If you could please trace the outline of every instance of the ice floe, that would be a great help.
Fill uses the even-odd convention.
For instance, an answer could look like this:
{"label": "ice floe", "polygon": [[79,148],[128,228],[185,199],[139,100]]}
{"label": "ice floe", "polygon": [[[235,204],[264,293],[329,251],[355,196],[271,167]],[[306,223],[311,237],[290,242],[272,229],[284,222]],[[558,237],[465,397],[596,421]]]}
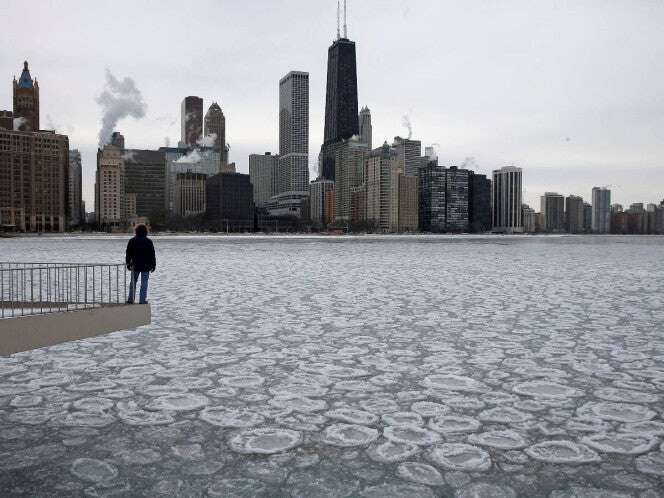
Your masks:
{"label": "ice floe", "polygon": [[293,430],[271,427],[261,428],[247,429],[231,437],[228,442],[231,448],[238,453],[272,454],[287,451],[301,444],[303,439],[301,433]]}

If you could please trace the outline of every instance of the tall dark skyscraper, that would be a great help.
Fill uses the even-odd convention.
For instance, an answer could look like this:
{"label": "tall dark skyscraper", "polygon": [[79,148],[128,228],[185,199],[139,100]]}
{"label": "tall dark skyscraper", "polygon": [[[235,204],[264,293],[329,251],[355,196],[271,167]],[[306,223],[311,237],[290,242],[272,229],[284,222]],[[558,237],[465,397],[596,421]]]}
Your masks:
{"label": "tall dark skyscraper", "polygon": [[344,21],[344,32],[342,38],[339,30],[336,39],[328,50],[328,62],[324,141],[321,151],[319,169],[319,175],[324,178],[334,180],[335,174],[335,154],[337,144],[343,140],[359,134],[358,100],[356,60],[356,50],[355,43],[347,38],[347,30]]}
{"label": "tall dark skyscraper", "polygon": [[203,131],[203,99],[196,96],[188,96],[181,102],[181,138],[182,146],[187,147],[194,147],[202,137]]}

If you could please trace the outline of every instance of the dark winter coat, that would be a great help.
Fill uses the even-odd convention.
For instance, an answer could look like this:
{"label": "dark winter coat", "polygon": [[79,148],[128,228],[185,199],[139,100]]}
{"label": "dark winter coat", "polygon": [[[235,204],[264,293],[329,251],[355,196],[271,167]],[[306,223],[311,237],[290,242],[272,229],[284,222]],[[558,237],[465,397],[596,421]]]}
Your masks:
{"label": "dark winter coat", "polygon": [[126,265],[135,271],[143,272],[146,271],[154,271],[156,267],[156,260],[154,247],[152,241],[146,236],[139,236],[137,235],[129,240],[126,251]]}

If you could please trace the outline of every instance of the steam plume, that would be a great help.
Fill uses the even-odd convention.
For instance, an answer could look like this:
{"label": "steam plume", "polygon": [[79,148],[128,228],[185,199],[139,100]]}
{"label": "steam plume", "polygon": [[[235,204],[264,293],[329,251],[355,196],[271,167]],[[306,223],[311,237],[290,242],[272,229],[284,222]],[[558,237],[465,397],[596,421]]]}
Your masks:
{"label": "steam plume", "polygon": [[201,147],[210,147],[214,146],[217,136],[216,132],[201,138],[197,141],[197,145]]}
{"label": "steam plume", "polygon": [[412,123],[408,114],[405,114],[402,118],[402,126],[408,129],[408,139],[411,139],[413,134],[413,130]]}
{"label": "steam plume", "polygon": [[197,148],[192,150],[185,155],[176,160],[175,163],[191,163],[195,164],[203,160]]}
{"label": "steam plume", "polygon": [[97,97],[96,101],[103,110],[102,125],[99,135],[99,145],[102,147],[110,142],[111,135],[117,124],[120,120],[129,116],[138,119],[145,117],[146,107],[141,92],[137,88],[133,79],[129,77],[120,80],[115,77],[107,67],[106,72],[106,82],[103,92]]}
{"label": "steam plume", "polygon": [[23,117],[13,118],[13,130],[15,131],[19,131],[23,125],[27,122],[27,119]]}

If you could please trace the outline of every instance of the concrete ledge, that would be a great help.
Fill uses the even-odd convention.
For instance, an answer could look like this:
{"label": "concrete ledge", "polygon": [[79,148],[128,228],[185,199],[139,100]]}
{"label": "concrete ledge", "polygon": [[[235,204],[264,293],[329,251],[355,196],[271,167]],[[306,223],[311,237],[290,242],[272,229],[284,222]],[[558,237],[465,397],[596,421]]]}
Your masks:
{"label": "concrete ledge", "polygon": [[115,305],[77,311],[62,312],[11,318],[0,319],[0,356],[6,356],[16,353],[92,337],[116,331],[131,329],[151,323],[151,309],[149,304],[141,305]]}

